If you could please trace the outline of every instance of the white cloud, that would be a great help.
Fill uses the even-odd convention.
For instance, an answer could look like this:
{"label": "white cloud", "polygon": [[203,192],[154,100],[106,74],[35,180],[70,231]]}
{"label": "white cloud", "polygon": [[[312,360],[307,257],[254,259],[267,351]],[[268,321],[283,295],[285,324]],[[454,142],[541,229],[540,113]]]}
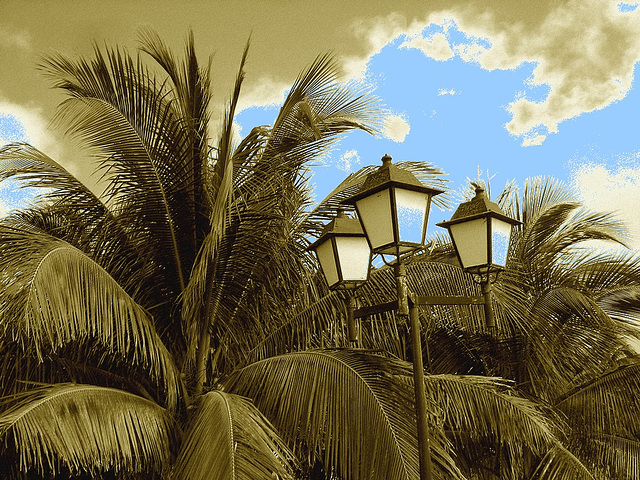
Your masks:
{"label": "white cloud", "polygon": [[402,143],[410,131],[410,125],[405,115],[397,115],[390,115],[385,119],[385,123],[383,128],[383,132],[384,137],[398,143]]}
{"label": "white cloud", "polygon": [[438,90],[438,96],[453,95],[457,95],[461,92],[459,92],[453,89],[448,89],[442,88]]}
{"label": "white cloud", "polygon": [[33,107],[16,104],[5,100],[0,97],[0,128],[3,124],[5,129],[0,129],[0,145],[2,145],[16,141],[25,141],[54,158],[59,157],[60,149],[58,144],[49,130],[47,125],[47,121],[43,118],[40,108]]}
{"label": "white cloud", "polygon": [[640,217],[637,210],[640,205],[640,165],[621,165],[616,168],[611,168],[599,163],[588,163],[576,167],[572,174],[572,184],[582,202],[590,209],[601,212],[614,212],[628,226],[630,237],[629,246],[640,251]]}
{"label": "white cloud", "polygon": [[[448,10],[430,11],[423,19],[411,21],[398,13],[356,24],[355,34],[368,40],[367,54],[345,58],[345,70],[351,75],[366,76],[366,66],[371,57],[380,52],[385,45],[403,35],[407,37],[399,48],[417,48],[432,59],[445,60],[455,55],[466,61],[474,62],[486,70],[512,70],[526,62],[536,64],[532,77],[525,82],[527,86],[546,85],[550,91],[544,100],[532,100],[514,93],[514,101],[509,104],[507,110],[513,118],[504,126],[510,134],[523,138],[523,146],[540,144],[551,134],[558,132],[559,124],[568,119],[604,108],[625,97],[632,86],[635,63],[640,60],[640,15],[628,8],[621,10],[616,3],[596,0],[570,0],[566,2],[549,2],[521,9],[504,10],[498,3],[464,2],[449,5]],[[449,33],[454,26],[467,37],[467,41],[460,43],[452,42]],[[438,32],[423,36],[423,28],[431,25],[440,27]]]}
{"label": "white cloud", "polygon": [[535,135],[537,136],[525,137],[523,140],[521,145],[524,147],[535,146],[540,145],[545,141],[546,137],[546,135]]}
{"label": "white cloud", "polygon": [[344,153],[338,161],[335,166],[339,169],[346,172],[351,172],[354,170],[353,166],[360,164],[360,158],[356,150],[349,150]]}
{"label": "white cloud", "polygon": [[239,101],[238,109],[237,113],[248,108],[255,107],[268,107],[283,104],[287,91],[292,86],[283,82],[276,81],[269,77],[262,77],[258,82],[254,82],[248,87],[242,91]]}
{"label": "white cloud", "polygon": [[445,34],[441,32],[437,32],[427,37],[422,37],[421,35],[410,37],[400,45],[400,48],[414,49],[418,49],[427,57],[439,61],[445,61],[454,57],[454,53]]}
{"label": "white cloud", "polygon": [[[373,19],[361,20],[353,24],[352,29],[356,37],[364,39],[366,43],[364,54],[346,56],[342,58],[343,70],[349,79],[366,79],[368,61],[377,54],[388,44],[400,36],[405,36],[410,39],[419,37],[424,27],[432,23],[439,24],[447,23],[451,15],[446,12],[433,12],[424,20],[414,20],[410,22],[402,15],[395,12],[383,17],[377,17]],[[439,44],[439,40],[435,40],[434,48]]]}

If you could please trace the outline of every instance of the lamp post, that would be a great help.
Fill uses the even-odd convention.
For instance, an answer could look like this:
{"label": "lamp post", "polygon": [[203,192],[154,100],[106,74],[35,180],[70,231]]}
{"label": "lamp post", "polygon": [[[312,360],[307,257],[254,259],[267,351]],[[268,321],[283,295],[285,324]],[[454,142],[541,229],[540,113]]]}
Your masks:
{"label": "lamp post", "polygon": [[481,278],[483,296],[415,296],[408,290],[404,258],[416,250],[424,247],[431,199],[443,191],[425,186],[411,173],[392,164],[390,156],[385,155],[378,170],[368,175],[358,193],[343,202],[355,208],[361,228],[341,210],[335,219],[326,226],[319,238],[310,248],[315,251],[328,284],[332,289],[353,290],[364,283],[368,276],[372,254],[395,255],[396,300],[380,305],[366,306],[354,311],[354,299],[350,297],[348,313],[349,340],[355,340],[355,319],[396,309],[398,316],[409,320],[412,350],[420,469],[420,480],[432,480],[432,471],[428,430],[426,396],[418,309],[418,305],[440,305],[467,304],[484,305],[486,323],[490,326],[494,324],[490,300],[490,275],[504,266],[511,227],[518,223],[504,214],[495,203],[489,201],[481,188],[477,190],[475,198],[460,205],[450,221],[437,224],[448,229],[463,269]]}
{"label": "lamp post", "polygon": [[491,275],[496,274],[505,268],[506,263],[512,227],[521,223],[505,214],[496,203],[489,200],[483,187],[477,185],[475,191],[475,197],[469,201],[460,204],[450,221],[441,222],[436,225],[448,229],[458,259],[463,269],[468,273],[479,279],[484,300],[485,323],[489,327],[494,327],[495,323],[490,301],[491,281]]}

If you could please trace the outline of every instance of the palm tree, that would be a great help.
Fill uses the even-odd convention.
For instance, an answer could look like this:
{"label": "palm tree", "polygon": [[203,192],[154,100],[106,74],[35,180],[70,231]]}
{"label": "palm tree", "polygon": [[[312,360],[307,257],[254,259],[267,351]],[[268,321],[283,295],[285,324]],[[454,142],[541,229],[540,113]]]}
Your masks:
{"label": "palm tree", "polygon": [[[137,56],[117,48],[96,49],[92,58],[75,60],[53,55],[42,68],[67,95],[55,119],[85,143],[108,187],[98,197],[58,163],[26,143],[0,148],[0,177],[43,189],[37,202],[0,222],[0,322],[1,396],[0,428],[6,477],[169,478],[305,478],[404,479],[417,477],[417,447],[409,357],[387,346],[400,342],[402,324],[368,328],[369,350],[349,348],[340,320],[345,308],[340,294],[328,293],[306,248],[331,207],[324,203],[310,213],[309,167],[342,135],[355,129],[375,133],[383,112],[373,96],[336,83],[336,63],[321,55],[294,83],[272,127],[258,126],[236,145],[231,131],[243,79],[246,49],[215,147],[211,147],[209,68],[199,65],[191,35],[179,60],[154,33],[143,32]],[[496,469],[517,476],[525,453],[554,467],[578,472],[583,466],[564,451],[556,426],[543,407],[517,395],[512,383],[498,378],[441,374],[427,379],[432,411],[430,430],[435,478],[469,478],[498,451],[510,462]],[[383,295],[389,286],[385,268],[375,274],[380,289],[370,296]],[[395,329],[397,341],[383,340],[381,330]],[[427,176],[434,174],[432,167],[413,165]]]}
{"label": "palm tree", "polygon": [[[572,457],[596,478],[637,478],[640,465],[640,430],[636,419],[640,413],[638,368],[640,359],[632,343],[640,336],[639,320],[640,266],[637,256],[622,250],[615,254],[597,247],[593,242],[615,242],[624,245],[625,229],[613,215],[590,212],[576,202],[567,188],[550,178],[527,179],[522,194],[511,184],[497,198],[503,209],[523,223],[512,239],[507,267],[494,284],[494,306],[498,320],[498,330],[487,329],[478,310],[471,307],[435,307],[425,325],[430,331],[426,347],[429,354],[425,362],[433,374],[469,374],[495,376],[510,380],[518,394],[547,406],[549,418],[562,429],[561,444],[540,460],[528,459],[528,478],[578,478],[578,473],[549,464],[550,456],[556,454]],[[413,265],[414,290],[438,295],[478,293],[478,287],[457,267],[449,240],[438,236],[434,248]],[[497,454],[491,451],[487,458],[495,463]],[[472,470],[483,464],[476,456]]]}

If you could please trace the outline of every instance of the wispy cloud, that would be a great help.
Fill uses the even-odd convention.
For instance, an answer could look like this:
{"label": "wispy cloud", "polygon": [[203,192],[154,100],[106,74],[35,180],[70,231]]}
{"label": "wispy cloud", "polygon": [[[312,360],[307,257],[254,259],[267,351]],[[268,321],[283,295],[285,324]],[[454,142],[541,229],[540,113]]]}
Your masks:
{"label": "wispy cloud", "polygon": [[453,89],[448,89],[442,88],[438,90],[438,96],[453,95],[457,95],[461,92],[459,92]]}
{"label": "wispy cloud", "polygon": [[398,143],[402,143],[410,131],[410,125],[408,120],[405,115],[392,114],[387,117],[383,129],[383,135],[387,138]]}
{"label": "wispy cloud", "polygon": [[351,172],[355,170],[354,166],[360,164],[360,158],[357,150],[349,150],[344,153],[336,163],[335,166],[339,169],[346,172]]}

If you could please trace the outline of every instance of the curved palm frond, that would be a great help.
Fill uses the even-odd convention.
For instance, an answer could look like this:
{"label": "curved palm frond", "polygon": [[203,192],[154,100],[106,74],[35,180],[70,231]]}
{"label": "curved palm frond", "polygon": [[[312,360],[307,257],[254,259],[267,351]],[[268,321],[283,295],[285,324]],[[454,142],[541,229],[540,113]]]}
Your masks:
{"label": "curved palm frond", "polygon": [[550,449],[539,464],[530,478],[538,480],[593,480],[596,478],[592,474],[579,459],[574,456],[571,452],[560,444],[556,444],[552,449]]}
{"label": "curved palm frond", "polygon": [[173,478],[193,480],[217,478],[236,480],[278,477],[284,479],[293,479],[293,456],[266,418],[260,412],[248,399],[220,391],[212,391],[201,396],[195,415],[191,421],[191,427],[187,432],[175,465]]}
{"label": "curved palm frond", "polygon": [[0,260],[1,282],[4,288],[3,301],[0,305],[0,318],[2,322],[4,338],[13,338],[25,349],[31,349],[40,361],[47,354],[71,342],[95,341],[105,349],[148,371],[166,395],[168,406],[176,408],[181,388],[178,372],[171,356],[157,334],[148,314],[128,296],[106,271],[80,251],[63,241],[50,237],[0,225]]}
{"label": "curved palm frond", "polygon": [[177,293],[182,292],[195,255],[194,218],[195,213],[193,185],[194,166],[192,146],[185,124],[173,102],[168,99],[165,85],[157,82],[140,61],[131,57],[124,51],[107,49],[105,53],[96,48],[95,57],[91,62],[81,59],[75,62],[59,55],[50,57],[43,64],[43,69],[55,82],[55,86],[66,91],[70,97],[60,105],[56,120],[67,125],[69,132],[84,139],[97,155],[109,185],[105,193],[107,199],[122,207],[140,227],[136,230],[146,241],[154,245],[155,260],[167,270],[166,281]]}
{"label": "curved palm frond", "polygon": [[[321,457],[327,471],[333,471],[347,478],[371,478],[402,479],[418,477],[418,459],[413,393],[409,379],[411,372],[407,363],[352,350],[332,351],[315,350],[284,355],[263,360],[235,372],[222,383],[228,391],[253,398],[256,405],[274,424],[298,455],[307,454],[306,460],[313,466],[315,455]],[[436,478],[463,478],[448,452],[447,442],[437,424],[430,424],[431,448]]]}
{"label": "curved palm frond", "polygon": [[107,471],[130,473],[142,472],[159,473],[168,471],[172,447],[176,440],[177,426],[167,412],[155,403],[132,394],[118,390],[90,385],[58,384],[29,391],[13,398],[0,415],[0,433],[6,440],[10,437],[18,458],[19,467],[25,472],[32,468],[42,475],[55,475],[62,467],[73,474],[90,473],[95,475]]}
{"label": "curved palm frond", "polygon": [[158,286],[161,280],[161,274],[152,262],[142,262],[142,258],[147,258],[148,249],[144,245],[133,243],[129,237],[127,227],[104,203],[62,166],[30,145],[17,143],[0,148],[0,179],[16,179],[25,187],[38,187],[42,189],[35,206],[17,211],[2,221],[6,224],[33,229],[66,241],[87,254],[109,272],[120,285],[141,304],[152,308],[164,296]]}
{"label": "curved palm frond", "polygon": [[[243,141],[233,153],[235,183],[228,221],[215,258],[215,290],[211,299],[210,321],[214,332],[212,346],[218,359],[222,351],[244,347],[243,341],[248,332],[264,329],[264,318],[277,318],[292,305],[305,304],[315,288],[310,278],[312,259],[305,249],[308,244],[304,210],[311,204],[307,167],[332,145],[341,134],[356,128],[367,130],[379,117],[378,102],[363,94],[349,93],[336,84],[336,63],[326,56],[319,58],[302,74],[291,90],[272,128],[253,129],[249,140]],[[214,370],[221,368],[214,359]],[[224,371],[234,369],[231,363]]]}
{"label": "curved palm frond", "polygon": [[595,434],[584,441],[583,446],[578,448],[581,455],[593,463],[595,471],[604,477],[616,478],[632,480],[640,477],[640,441],[636,438],[628,438],[620,436],[608,434]]}
{"label": "curved palm frond", "polygon": [[579,431],[587,435],[594,433],[617,434],[623,432],[634,437],[640,435],[640,428],[636,422],[640,411],[640,400],[636,394],[637,390],[640,386],[640,364],[635,363],[630,365],[624,365],[568,392],[557,400],[554,406],[570,419],[574,419],[580,427]]}
{"label": "curved palm frond", "polygon": [[526,451],[541,456],[558,442],[556,435],[556,423],[550,417],[549,412],[545,412],[534,402],[518,396],[510,383],[500,379],[481,376],[447,375],[430,375],[425,378],[427,396],[431,402],[439,408],[440,421],[457,446],[458,453],[469,458],[475,469],[481,469],[484,459],[486,468],[490,468],[495,462],[495,456],[499,459],[500,470],[497,476],[501,478],[518,478],[524,469],[523,460]]}

